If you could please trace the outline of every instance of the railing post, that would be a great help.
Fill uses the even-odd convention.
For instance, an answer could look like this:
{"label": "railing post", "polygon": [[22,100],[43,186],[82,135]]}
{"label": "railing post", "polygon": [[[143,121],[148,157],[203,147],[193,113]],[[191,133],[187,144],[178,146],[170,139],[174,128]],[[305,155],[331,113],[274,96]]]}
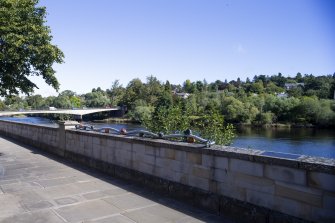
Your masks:
{"label": "railing post", "polygon": [[59,146],[60,151],[59,155],[64,157],[65,156],[66,144],[66,129],[73,128],[75,125],[80,124],[76,121],[60,121],[58,122],[59,126],[59,143],[58,148]]}

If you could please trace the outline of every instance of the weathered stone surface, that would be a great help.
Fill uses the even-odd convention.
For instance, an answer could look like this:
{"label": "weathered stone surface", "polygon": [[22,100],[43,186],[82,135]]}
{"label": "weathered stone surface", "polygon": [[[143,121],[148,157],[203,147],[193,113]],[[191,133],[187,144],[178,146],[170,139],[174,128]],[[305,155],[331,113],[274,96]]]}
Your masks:
{"label": "weathered stone surface", "polygon": [[102,200],[99,200],[95,201],[90,201],[83,203],[68,206],[59,208],[55,210],[61,217],[70,222],[75,222],[87,220],[112,215],[110,214],[120,213],[121,210],[113,206]]}
{"label": "weathered stone surface", "polygon": [[335,212],[335,194],[333,193],[325,193],[323,199],[323,208],[326,209],[330,210]]}
{"label": "weathered stone surface", "polygon": [[261,192],[248,189],[246,191],[246,201],[251,203],[252,204],[258,205],[264,207],[272,209],[274,207],[275,197],[274,195]]}
{"label": "weathered stone surface", "polygon": [[308,176],[308,183],[310,186],[319,188],[334,192],[335,192],[335,175],[328,174],[326,173],[314,172],[310,172]]}
{"label": "weathered stone surface", "polygon": [[313,206],[320,207],[322,206],[322,196],[323,194],[321,190],[314,189],[308,188],[301,186],[294,185],[286,183],[281,183],[277,182],[276,185],[276,189],[275,194],[279,196],[288,198],[293,200],[300,201]]}
{"label": "weathered stone surface", "polygon": [[311,220],[314,219],[312,215],[312,206],[306,204],[302,204],[302,203],[296,200],[286,198],[278,196],[276,196],[274,206],[275,204],[276,209],[281,212],[286,213],[289,215],[297,217]]}
{"label": "weathered stone surface", "polygon": [[7,194],[0,194],[0,202],[1,206],[0,211],[0,217],[5,217],[17,214],[24,212],[24,208],[20,205],[20,201],[18,197],[17,197],[12,194]]}
{"label": "weathered stone surface", "polygon": [[302,185],[306,185],[306,171],[302,170],[296,169],[280,166],[265,165],[265,177],[275,180],[285,182]]}
{"label": "weathered stone surface", "polygon": [[246,190],[245,188],[241,188],[228,183],[219,183],[218,181],[217,186],[217,191],[218,193],[231,198],[237,199],[241,201],[246,201]]}
{"label": "weathered stone surface", "polygon": [[196,185],[196,187],[206,191],[209,191],[209,180],[205,178],[193,176],[189,176],[188,179],[189,185]]}
{"label": "weathered stone surface", "polygon": [[202,155],[197,153],[187,153],[187,159],[190,163],[195,164],[201,165],[202,163]]}
{"label": "weathered stone surface", "polygon": [[319,222],[326,223],[331,223],[335,222],[335,211],[333,210],[317,208],[312,208],[312,213],[313,219],[318,219],[315,221]]}
{"label": "weathered stone surface", "polygon": [[275,185],[274,181],[264,178],[252,176],[241,174],[230,174],[228,183],[232,181],[232,185],[238,186],[238,187],[247,189],[255,191],[262,192],[265,194],[274,194],[275,189]]}
{"label": "weathered stone surface", "polygon": [[228,171],[226,171],[222,169],[215,169],[213,170],[214,172],[214,180],[219,182],[226,183],[230,180],[229,176],[228,175]]}
{"label": "weathered stone surface", "polygon": [[194,176],[206,179],[211,179],[213,174],[211,170],[211,169],[201,166],[193,166],[192,173],[189,174],[192,174]]}
{"label": "weathered stone surface", "polygon": [[202,154],[202,166],[208,167],[209,168],[213,168],[215,165],[215,156],[208,155],[204,154]]}
{"label": "weathered stone surface", "polygon": [[263,176],[263,164],[258,163],[254,162],[247,161],[235,159],[230,159],[229,168],[230,171],[238,172],[239,173],[243,173],[248,175],[257,176]]}
{"label": "weathered stone surface", "polygon": [[228,158],[224,157],[222,157],[214,156],[215,162],[215,168],[224,170],[228,170],[229,166],[228,165]]}
{"label": "weathered stone surface", "polygon": [[21,213],[17,215],[12,216],[2,219],[0,217],[0,222],[3,223],[14,223],[12,222],[19,223],[64,223],[64,221],[60,218],[51,210],[42,210],[40,211],[24,213]]}

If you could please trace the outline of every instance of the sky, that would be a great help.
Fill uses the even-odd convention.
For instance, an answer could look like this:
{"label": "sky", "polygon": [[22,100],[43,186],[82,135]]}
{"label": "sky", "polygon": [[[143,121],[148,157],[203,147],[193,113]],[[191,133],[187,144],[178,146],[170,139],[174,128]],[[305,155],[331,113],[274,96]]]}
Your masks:
{"label": "sky", "polygon": [[[134,78],[140,78],[144,83],[149,75],[153,75],[163,82],[167,80],[175,84],[182,84],[187,78],[192,81],[203,80],[210,82],[217,80],[235,80],[239,77],[244,81],[248,76],[251,80],[255,75],[274,75],[280,72],[285,76],[295,76],[299,71],[303,74],[324,75],[335,73],[335,20],[331,13],[335,11],[335,1],[331,0],[166,0],[40,0],[39,5],[46,6],[48,14],[46,20],[51,29],[53,38],[52,43],[58,46],[65,54],[65,63],[53,65],[60,84],[60,91],[71,90],[80,94],[89,92],[94,88],[100,87],[104,89],[110,88],[114,80],[119,80],[124,87]],[[31,78],[41,88],[34,92],[44,96],[57,95],[56,91],[45,84],[40,77]]]}

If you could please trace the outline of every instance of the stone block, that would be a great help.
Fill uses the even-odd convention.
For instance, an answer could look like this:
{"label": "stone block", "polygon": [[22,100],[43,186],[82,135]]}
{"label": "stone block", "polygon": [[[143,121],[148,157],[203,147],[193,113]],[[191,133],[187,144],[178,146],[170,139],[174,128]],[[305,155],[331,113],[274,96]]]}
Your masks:
{"label": "stone block", "polygon": [[109,147],[106,147],[108,156],[108,163],[115,164],[116,162],[117,156],[116,158],[116,153],[117,149]]}
{"label": "stone block", "polygon": [[202,154],[189,152],[187,154],[187,161],[191,163],[201,165],[202,163]]}
{"label": "stone block", "polygon": [[116,149],[115,152],[115,158],[114,162],[117,164],[119,164],[126,167],[130,167],[132,159],[131,152],[124,150]]}
{"label": "stone block", "polygon": [[132,152],[133,150],[133,144],[128,142],[122,142],[121,147],[121,149],[127,151]]}
{"label": "stone block", "polygon": [[103,146],[107,146],[107,141],[108,141],[105,137],[101,137],[100,140],[100,145]]}
{"label": "stone block", "polygon": [[84,155],[88,157],[92,157],[92,144],[86,143],[84,143]]}
{"label": "stone block", "polygon": [[279,196],[284,197],[311,205],[318,207],[322,207],[322,192],[321,190],[313,189],[302,186],[295,185],[284,183],[276,182],[276,189],[275,194]]}
{"label": "stone block", "polygon": [[241,188],[230,184],[225,183],[217,182],[217,193],[218,193],[225,196],[236,199],[242,201],[246,201],[246,190],[245,188]]}
{"label": "stone block", "polygon": [[108,148],[104,146],[100,146],[101,152],[101,160],[107,162],[108,162]]}
{"label": "stone block", "polygon": [[138,156],[137,157],[134,153],[134,159],[137,159],[138,157],[139,161],[141,161],[148,164],[155,165],[156,160],[155,156],[145,154]]}
{"label": "stone block", "polygon": [[234,159],[230,159],[230,162],[229,169],[234,172],[241,173],[254,176],[263,176],[263,164],[258,163],[249,161]]}
{"label": "stone block", "polygon": [[[188,165],[181,162],[175,160],[167,159],[166,160],[168,163],[169,169],[170,169],[175,172],[185,172],[184,169],[185,171],[185,165]],[[189,173],[188,170],[186,172]]]}
{"label": "stone block", "polygon": [[278,181],[302,185],[306,185],[306,171],[304,170],[296,169],[282,166],[270,165],[265,165],[265,177]]}
{"label": "stone block", "polygon": [[170,163],[169,165],[170,160],[159,157],[156,157],[156,165],[159,167],[165,168],[169,168],[170,167]]}
{"label": "stone block", "polygon": [[145,154],[145,145],[143,144],[133,144],[133,151],[137,154]]}
{"label": "stone block", "polygon": [[246,189],[246,201],[253,204],[271,209],[273,209],[275,200],[275,196],[274,195],[261,192],[248,189]]}
{"label": "stone block", "polygon": [[192,176],[189,176],[188,179],[188,185],[194,187],[199,188],[206,191],[209,191],[209,180],[204,178]]}
{"label": "stone block", "polygon": [[212,170],[214,171],[214,177],[213,179],[219,182],[224,183],[229,180],[228,176],[228,172],[222,169],[216,169]]}
{"label": "stone block", "polygon": [[265,178],[252,176],[243,174],[228,174],[229,178],[228,177],[229,181],[233,181],[233,184],[241,188],[246,188],[246,189],[264,193],[265,194],[274,194],[275,192],[275,185],[274,181]]}
{"label": "stone block", "polygon": [[145,163],[139,163],[138,168],[137,170],[141,172],[153,175],[155,167],[156,166]]}
{"label": "stone block", "polygon": [[212,173],[211,169],[205,167],[199,166],[193,166],[192,170],[192,174],[193,176],[207,179],[212,179],[213,177],[212,178]]}
{"label": "stone block", "polygon": [[325,193],[323,197],[323,208],[326,209],[331,210],[335,212],[335,194],[327,193]]}
{"label": "stone block", "polygon": [[157,148],[152,146],[146,145],[145,146],[145,153],[146,155],[155,156],[156,154],[156,152]]}
{"label": "stone block", "polygon": [[92,137],[92,141],[93,145],[100,145],[100,137]]}
{"label": "stone block", "polygon": [[215,161],[215,156],[212,155],[202,154],[202,165],[206,167],[214,167]]}
{"label": "stone block", "polygon": [[169,180],[176,182],[180,182],[180,179],[182,175],[181,173],[177,173],[168,169],[164,168],[159,168],[155,167],[154,170],[154,175],[160,177],[164,179]]}
{"label": "stone block", "polygon": [[316,222],[329,223],[334,223],[335,221],[335,211],[333,210],[317,208],[312,208],[312,215],[311,219]]}
{"label": "stone block", "polygon": [[99,145],[94,145],[93,143],[92,154],[94,159],[101,160],[101,146]]}
{"label": "stone block", "polygon": [[179,150],[175,150],[175,159],[182,162],[186,162],[185,161],[187,158],[187,152],[185,151]]}
{"label": "stone block", "polygon": [[228,170],[228,158],[223,157],[219,157],[215,156],[215,168],[224,170]]}
{"label": "stone block", "polygon": [[112,139],[106,139],[106,146],[113,149],[116,149],[116,141]]}
{"label": "stone block", "polygon": [[326,173],[314,172],[310,172],[308,176],[308,185],[314,187],[324,189],[330,191],[335,192],[335,175],[328,174]]}
{"label": "stone block", "polygon": [[296,217],[301,218],[308,220],[312,220],[312,208],[311,206],[304,203],[300,202],[299,201],[281,197],[277,196],[275,197],[274,210]]}
{"label": "stone block", "polygon": [[164,156],[165,158],[175,160],[176,158],[176,151],[173,149],[165,148],[164,151]]}

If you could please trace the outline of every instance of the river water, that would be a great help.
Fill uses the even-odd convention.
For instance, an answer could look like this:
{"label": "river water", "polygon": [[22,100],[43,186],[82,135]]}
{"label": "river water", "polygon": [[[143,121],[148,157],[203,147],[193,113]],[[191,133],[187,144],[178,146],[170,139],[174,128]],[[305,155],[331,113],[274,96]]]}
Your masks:
{"label": "river water", "polygon": [[[262,128],[247,127],[236,129],[237,137],[232,144],[232,146],[244,148],[249,148],[270,151],[285,153],[298,154],[331,158],[335,158],[335,130],[328,129],[302,128],[277,128],[279,129],[269,128],[266,129]],[[57,127],[57,123],[44,118],[34,117],[0,117],[2,119],[28,123],[51,126]],[[125,128],[129,131],[130,130],[141,128],[141,125],[127,124],[101,123],[94,123],[90,122],[85,124],[93,125],[96,127],[111,127],[119,129]]]}

